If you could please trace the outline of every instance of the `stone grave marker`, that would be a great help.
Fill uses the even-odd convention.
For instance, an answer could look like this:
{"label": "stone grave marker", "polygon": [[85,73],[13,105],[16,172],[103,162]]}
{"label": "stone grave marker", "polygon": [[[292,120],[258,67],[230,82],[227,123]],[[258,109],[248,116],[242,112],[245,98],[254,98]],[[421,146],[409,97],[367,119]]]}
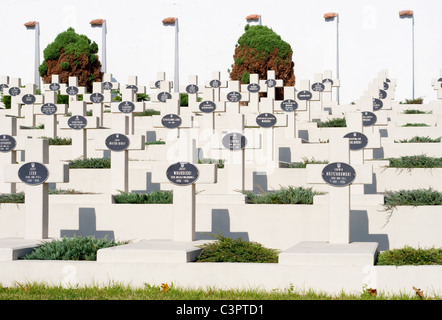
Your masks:
{"label": "stone grave marker", "polygon": [[67,113],[67,104],[57,104],[57,92],[55,91],[49,90],[44,92],[43,99],[42,103],[38,105],[34,105],[34,115],[44,115],[44,136],[50,138],[56,138],[58,135],[58,120],[57,116],[66,115]]}
{"label": "stone grave marker", "polygon": [[220,112],[225,112],[226,108],[224,101],[215,101],[214,91],[210,88],[203,88],[203,100],[195,105],[191,106],[190,109],[191,112],[195,113],[194,120],[194,127],[198,127],[200,132],[204,135],[204,131],[210,136],[215,133],[216,129],[216,114]]}
{"label": "stone grave marker", "polygon": [[337,106],[339,101],[334,100],[333,97],[333,88],[337,88],[337,90],[339,90],[340,84],[340,80],[335,78],[333,78],[332,71],[330,70],[325,70],[323,73],[322,79],[322,83],[324,84],[329,83],[330,85],[330,89],[329,91],[327,85],[322,93],[323,108],[324,107],[332,107]]}
{"label": "stone grave marker", "polygon": [[298,120],[298,114],[301,113],[308,112],[307,104],[304,103],[300,104],[298,99],[296,95],[296,90],[294,86],[288,86],[284,88],[284,100],[280,101],[281,100],[275,101],[275,112],[283,112],[287,114],[287,125],[284,129],[284,137],[289,140],[294,142],[301,143],[301,141],[299,138],[297,124]]}
{"label": "stone grave marker", "polygon": [[[5,89],[9,88],[9,76],[0,76],[0,93],[3,93],[3,89]],[[4,108],[5,107],[3,102],[0,101],[0,109]]]}
{"label": "stone grave marker", "polygon": [[23,123],[25,126],[32,127],[36,125],[36,117],[34,111],[34,105],[41,105],[44,97],[40,95],[36,95],[36,85],[32,84],[26,84],[25,88],[21,88],[21,105],[22,103],[21,110],[21,116],[24,116],[24,120]]}
{"label": "stone grave marker", "polygon": [[111,102],[111,116],[112,128],[114,128],[114,121],[118,122],[121,121],[117,118],[123,117],[127,117],[129,122],[128,134],[133,135],[135,132],[135,121],[134,112],[144,112],[146,107],[145,101],[137,101],[135,91],[129,88],[121,89],[122,101],[116,102]]}
{"label": "stone grave marker", "polygon": [[7,96],[11,96],[11,107],[7,114],[18,117],[21,117],[21,107],[22,103],[21,99],[22,93],[21,82],[21,78],[10,78],[8,86],[2,86],[3,90],[3,95]]}
{"label": "stone grave marker", "polygon": [[236,80],[229,81],[229,91],[223,94],[221,100],[226,102],[226,111],[229,113],[241,113],[241,102],[249,102],[249,92],[246,91],[244,92],[241,91],[241,86],[240,81]]}
{"label": "stone grave marker", "polygon": [[105,84],[102,82],[93,82],[93,93],[87,94],[85,94],[83,98],[86,103],[91,106],[92,111],[92,115],[98,118],[98,122],[100,127],[104,126],[103,125],[103,117],[104,105],[105,99],[103,85]]}
{"label": "stone grave marker", "polygon": [[51,83],[45,84],[43,84],[43,92],[50,91],[58,93],[62,91],[61,90],[66,88],[66,87],[65,83],[64,85],[60,83],[59,75],[53,74],[51,77]]}
{"label": "stone grave marker", "polygon": [[260,82],[262,86],[263,86],[267,93],[267,98],[271,98],[275,100],[276,100],[276,96],[275,89],[278,88],[283,87],[283,80],[281,79],[276,79],[276,72],[273,70],[268,70],[267,73],[267,79],[263,81],[262,79]]}
{"label": "stone grave marker", "polygon": [[138,77],[133,75],[128,77],[128,83],[125,88],[129,88],[133,90],[136,95],[141,94],[145,94],[146,92],[146,87],[138,84]]}
{"label": "stone grave marker", "polygon": [[259,93],[262,92],[266,92],[267,88],[260,83],[259,76],[258,74],[250,74],[250,79],[249,84],[242,84],[241,87],[241,92],[248,92],[249,94],[248,112],[251,113],[259,113],[259,100],[260,102]]}
{"label": "stone grave marker", "polygon": [[102,83],[103,81],[103,90],[102,94],[104,95],[104,103],[109,106],[113,99],[113,91],[121,89],[120,88],[120,83],[116,81],[113,81],[113,75],[110,73],[104,73]]}
{"label": "stone grave marker", "polygon": [[223,88],[227,88],[228,84],[229,83],[225,80],[221,80],[221,75],[219,71],[216,71],[212,72],[212,79],[206,81],[205,84],[205,88],[211,88],[213,91],[213,97],[214,95],[213,101],[215,102],[219,102],[221,98],[221,89]]}
{"label": "stone grave marker", "polygon": [[86,87],[83,87],[79,86],[77,77],[69,77],[68,80],[68,84],[61,84],[61,91],[60,91],[62,95],[68,95],[69,97],[69,107],[71,106],[71,102],[79,101],[78,100],[78,96],[80,95],[84,95],[86,92]]}
{"label": "stone grave marker", "polygon": [[432,79],[432,85],[434,90],[436,90],[437,94],[437,99],[442,99],[442,70],[441,68],[439,77],[437,78]]}

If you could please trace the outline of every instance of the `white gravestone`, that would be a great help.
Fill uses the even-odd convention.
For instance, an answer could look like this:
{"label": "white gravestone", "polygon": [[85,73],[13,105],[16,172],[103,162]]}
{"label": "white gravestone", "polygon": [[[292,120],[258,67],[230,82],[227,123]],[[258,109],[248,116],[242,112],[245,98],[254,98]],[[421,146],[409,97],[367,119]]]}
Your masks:
{"label": "white gravestone", "polygon": [[114,121],[118,126],[119,117],[126,117],[129,119],[129,123],[128,134],[133,135],[135,132],[135,121],[134,112],[144,112],[146,105],[144,101],[136,101],[136,94],[134,90],[126,88],[121,89],[122,101],[118,102],[111,102],[111,124],[112,130],[114,127]]}
{"label": "white gravestone", "polygon": [[19,78],[11,78],[9,81],[9,85],[5,87],[6,86],[2,86],[3,90],[3,95],[7,96],[11,96],[11,107],[7,114],[18,117],[21,117],[21,106],[22,102],[21,100],[22,96],[21,79]]}
{"label": "white gravestone", "polygon": [[55,91],[49,90],[44,92],[43,100],[42,104],[38,105],[34,105],[34,115],[43,115],[44,121],[44,136],[50,138],[56,138],[58,135],[58,116],[67,115],[67,104],[57,104],[57,92]]}
{"label": "white gravestone", "polygon": [[213,91],[214,100],[212,100],[216,102],[220,101],[221,95],[221,89],[223,88],[227,88],[228,84],[229,83],[225,80],[221,80],[221,76],[219,71],[214,71],[216,72],[212,72],[212,79],[210,80],[205,81],[205,88],[211,88]]}
{"label": "white gravestone", "polygon": [[266,92],[266,88],[262,85],[260,84],[259,75],[257,74],[250,74],[250,79],[249,84],[242,84],[241,87],[241,92],[249,92],[248,112],[251,113],[258,113],[259,111],[259,102],[260,100],[259,93],[264,92]]}
{"label": "white gravestone", "polygon": [[265,80],[260,80],[260,84],[263,86],[267,93],[267,98],[272,98],[276,101],[276,88],[284,87],[283,86],[283,80],[281,79],[276,79],[276,72],[273,70],[268,70],[267,73],[267,79]]}
{"label": "white gravestone", "polygon": [[93,82],[93,92],[89,94],[85,94],[82,99],[86,102],[88,106],[91,106],[92,114],[94,116],[98,118],[98,122],[100,127],[104,126],[103,125],[104,100],[105,100],[103,85],[103,82]]}

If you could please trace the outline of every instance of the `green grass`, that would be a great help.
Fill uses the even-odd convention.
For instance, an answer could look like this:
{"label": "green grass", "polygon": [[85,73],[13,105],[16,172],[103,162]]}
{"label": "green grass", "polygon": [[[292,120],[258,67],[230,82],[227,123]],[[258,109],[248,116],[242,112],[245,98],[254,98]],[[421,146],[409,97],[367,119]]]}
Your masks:
{"label": "green grass", "polygon": [[403,248],[397,249],[391,249],[380,253],[377,258],[376,265],[393,265],[397,266],[410,265],[442,265],[442,248],[431,248],[427,249],[421,248],[414,248],[407,246]]}
{"label": "green grass", "polygon": [[198,164],[217,164],[217,167],[220,169],[224,168],[224,166],[225,160],[219,159],[203,158],[199,158],[198,160]]}
{"label": "green grass", "polygon": [[279,190],[272,192],[263,192],[259,194],[254,193],[251,191],[246,191],[242,192],[247,196],[248,203],[253,204],[313,204],[313,197],[316,195],[320,195],[325,193],[314,191],[310,188],[296,187],[288,186],[290,187],[283,187]]}
{"label": "green grass", "polygon": [[414,109],[407,109],[402,112],[405,114],[432,114],[432,111],[425,111]]}
{"label": "green grass", "polygon": [[424,123],[408,123],[402,126],[403,127],[429,127],[429,125]]}
{"label": "green grass", "polygon": [[385,159],[390,161],[388,167],[401,168],[438,168],[442,167],[442,158],[430,157],[423,155],[414,155],[410,156],[404,156],[397,158],[389,158]]}
{"label": "green grass", "polygon": [[310,160],[306,158],[303,158],[303,162],[293,162],[288,164],[288,168],[306,168],[307,164],[327,164],[328,162],[328,160],[317,160],[313,158]]}
{"label": "green grass", "polygon": [[344,118],[334,118],[325,121],[321,121],[317,122],[317,126],[318,128],[331,127],[346,127],[346,119]]}
{"label": "green grass", "polygon": [[109,158],[79,158],[68,162],[70,163],[69,164],[70,169],[87,168],[110,168],[111,166],[111,159]]}
{"label": "green grass", "polygon": [[[19,192],[15,193],[4,193],[0,194],[0,203],[24,203],[25,201],[25,196],[24,192]],[[72,189],[59,189],[51,190],[51,189],[48,191],[49,195],[61,195],[72,194],[70,195],[77,194],[88,194],[87,192],[83,192]]]}
{"label": "green grass", "polygon": [[148,109],[143,112],[134,112],[133,115],[136,116],[148,116],[159,115],[161,114],[160,111],[155,110],[151,109]]}
{"label": "green grass", "polygon": [[419,98],[409,99],[405,99],[405,101],[404,102],[400,102],[400,104],[423,104],[423,100],[425,100],[421,97],[417,97]]}
{"label": "green grass", "polygon": [[173,191],[154,191],[148,194],[138,193],[128,193],[120,191],[120,194],[113,196],[115,203],[122,204],[169,204],[173,203]]}
{"label": "green grass", "polygon": [[384,194],[384,205],[388,210],[397,206],[425,206],[442,205],[442,193],[438,191],[434,190],[431,187],[427,189],[398,190],[400,191],[386,191]]}
{"label": "green grass", "polygon": [[441,142],[441,137],[434,139],[427,136],[426,137],[416,136],[410,139],[403,139],[398,141],[396,140],[393,142],[398,143],[437,143]]}
{"label": "green grass", "polygon": [[72,138],[54,137],[56,138],[46,137],[39,137],[42,139],[47,139],[49,143],[49,145],[72,145]]}
{"label": "green grass", "polygon": [[162,145],[166,143],[166,142],[162,140],[159,140],[155,141],[145,142],[145,145]]}

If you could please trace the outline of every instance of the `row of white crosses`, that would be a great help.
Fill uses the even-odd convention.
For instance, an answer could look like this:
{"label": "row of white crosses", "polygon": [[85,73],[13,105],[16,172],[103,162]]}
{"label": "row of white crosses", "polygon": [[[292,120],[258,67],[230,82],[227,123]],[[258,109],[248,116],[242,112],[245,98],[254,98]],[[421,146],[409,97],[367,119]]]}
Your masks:
{"label": "row of white crosses", "polygon": [[437,91],[437,99],[442,99],[442,68],[440,71],[440,74],[438,78],[434,78],[431,83],[433,87],[433,89]]}

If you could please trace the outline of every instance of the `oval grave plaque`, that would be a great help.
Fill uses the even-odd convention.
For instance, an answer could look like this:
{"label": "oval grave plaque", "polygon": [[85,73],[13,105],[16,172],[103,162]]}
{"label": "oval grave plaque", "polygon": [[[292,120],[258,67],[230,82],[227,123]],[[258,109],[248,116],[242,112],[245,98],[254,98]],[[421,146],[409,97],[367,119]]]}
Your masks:
{"label": "oval grave plaque", "polygon": [[386,78],[386,82],[390,82],[392,81],[388,78]]}
{"label": "oval grave plaque", "polygon": [[176,185],[182,186],[186,186],[196,182],[199,177],[199,172],[198,168],[194,165],[190,163],[186,162],[178,162],[169,166],[166,172],[167,177],[170,182]]}
{"label": "oval grave plaque", "polygon": [[107,137],[105,141],[107,148],[113,151],[122,151],[126,150],[129,146],[130,141],[128,137],[122,134],[116,133],[117,134],[112,134]]}
{"label": "oval grave plaque", "polygon": [[199,87],[198,86],[194,84],[189,84],[191,85],[186,86],[186,92],[189,94],[194,94],[198,92],[199,91]]}
{"label": "oval grave plaque", "polygon": [[322,177],[324,181],[328,184],[332,186],[339,187],[346,186],[352,183],[356,177],[356,173],[353,167],[348,164],[340,162],[330,163],[330,164],[326,165],[322,171]]}
{"label": "oval grave plaque", "polygon": [[389,86],[390,85],[386,82],[383,82],[383,88],[384,90],[388,90]]}
{"label": "oval grave plaque", "polygon": [[100,103],[104,101],[104,95],[100,93],[94,93],[90,95],[90,101],[93,103]]}
{"label": "oval grave plaque", "polygon": [[21,92],[20,88],[16,87],[11,87],[10,89],[9,87],[8,93],[12,96],[16,96],[20,94]]}
{"label": "oval grave plaque", "polygon": [[385,99],[387,96],[387,92],[383,90],[379,90],[379,99]]}
{"label": "oval grave plaque", "polygon": [[256,118],[256,123],[261,127],[268,128],[272,127],[276,124],[277,120],[276,116],[270,113],[265,113],[258,115]]}
{"label": "oval grave plaque", "polygon": [[182,123],[182,118],[175,114],[168,114],[164,116],[161,121],[163,126],[167,128],[171,128],[171,129],[179,127]]}
{"label": "oval grave plaque", "polygon": [[73,115],[75,116],[71,116],[68,120],[68,126],[73,129],[76,130],[80,130],[86,127],[87,123],[87,119],[83,116],[79,115]]}
{"label": "oval grave plaque", "polygon": [[383,103],[380,99],[374,98],[373,99],[373,110],[375,111],[379,110],[383,107]]}
{"label": "oval grave plaque", "polygon": [[350,140],[350,146],[349,144],[350,150],[360,150],[364,148],[367,144],[368,142],[368,138],[363,133],[357,132],[350,132],[343,137],[345,138],[349,138]]}
{"label": "oval grave plaque", "polygon": [[332,86],[333,84],[333,80],[329,78],[326,78],[322,80],[322,83],[331,83]]}
{"label": "oval grave plaque", "polygon": [[260,88],[259,84],[255,83],[252,83],[247,86],[247,90],[252,93],[254,93],[259,92]]}
{"label": "oval grave plaque", "polygon": [[60,89],[60,85],[57,83],[52,83],[49,85],[49,89],[52,91],[59,91]]}
{"label": "oval grave plaque", "polygon": [[74,86],[70,86],[66,88],[66,93],[69,95],[74,95],[78,94],[79,90],[78,87]]}
{"label": "oval grave plaque", "polygon": [[4,135],[0,135],[0,152],[7,152],[11,151],[15,148],[16,144],[16,142],[15,138],[9,135],[3,134]]}
{"label": "oval grave plaque", "polygon": [[113,88],[113,84],[111,82],[107,81],[103,83],[103,89],[106,90],[111,90]]}
{"label": "oval grave plaque", "polygon": [[127,85],[126,88],[128,89],[132,89],[134,92],[135,93],[139,92],[138,91],[138,87],[135,85]]}
{"label": "oval grave plaque", "polygon": [[41,106],[41,112],[46,115],[52,115],[56,113],[57,111],[57,106],[55,104],[51,103],[46,103]]}
{"label": "oval grave plaque", "polygon": [[227,94],[227,100],[231,102],[239,102],[241,100],[242,96],[240,92],[234,91],[232,91]]}
{"label": "oval grave plaque", "polygon": [[270,88],[271,88],[275,87],[277,83],[276,80],[272,79],[269,79],[265,81],[266,85]]}
{"label": "oval grave plaque", "polygon": [[321,92],[324,91],[325,87],[323,83],[317,82],[313,84],[312,85],[311,87],[313,91]]}
{"label": "oval grave plaque", "polygon": [[231,151],[236,151],[244,149],[247,143],[247,139],[246,138],[243,134],[233,132],[235,133],[230,133],[224,136],[222,140],[222,143],[225,148]]}
{"label": "oval grave plaque", "polygon": [[362,113],[363,126],[371,126],[375,124],[377,120],[377,116],[373,112],[365,111]]}
{"label": "oval grave plaque", "polygon": [[30,105],[30,104],[34,104],[36,100],[36,97],[32,94],[25,94],[22,98],[22,102],[25,104]]}
{"label": "oval grave plaque", "polygon": [[26,184],[31,185],[38,185],[44,183],[48,179],[49,173],[47,167],[43,164],[36,162],[29,162],[21,166],[18,171],[18,176],[20,180]]}
{"label": "oval grave plaque", "polygon": [[204,101],[200,103],[199,106],[200,111],[204,112],[205,113],[209,113],[214,112],[216,108],[216,104],[214,102],[210,101]]}
{"label": "oval grave plaque", "polygon": [[221,81],[216,79],[215,80],[211,80],[210,82],[210,86],[213,88],[219,88],[221,85]]}
{"label": "oval grave plaque", "polygon": [[118,106],[119,111],[123,113],[130,113],[134,111],[135,107],[134,103],[133,103],[129,101],[122,101]]}
{"label": "oval grave plaque", "polygon": [[155,88],[159,89],[160,88],[161,80],[157,80],[155,83]]}
{"label": "oval grave plaque", "polygon": [[302,90],[304,91],[300,91],[297,95],[298,99],[301,100],[310,100],[312,97],[312,93],[310,91]]}
{"label": "oval grave plaque", "polygon": [[8,88],[10,87],[6,84],[0,84],[0,93],[2,93],[4,88]]}
{"label": "oval grave plaque", "polygon": [[168,92],[162,92],[157,95],[157,97],[158,101],[162,102],[166,102],[167,99],[171,99],[172,97],[172,95]]}
{"label": "oval grave plaque", "polygon": [[295,100],[291,99],[287,99],[283,101],[282,101],[280,105],[281,109],[287,112],[291,112],[295,111],[298,107],[298,103]]}

